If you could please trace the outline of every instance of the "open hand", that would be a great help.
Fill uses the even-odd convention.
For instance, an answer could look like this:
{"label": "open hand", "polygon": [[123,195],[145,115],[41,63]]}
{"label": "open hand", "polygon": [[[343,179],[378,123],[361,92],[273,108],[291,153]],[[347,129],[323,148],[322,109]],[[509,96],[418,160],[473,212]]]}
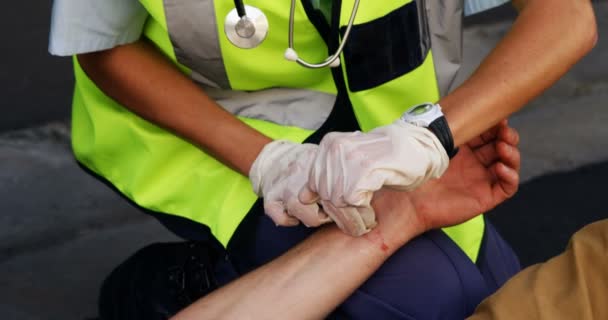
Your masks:
{"label": "open hand", "polygon": [[411,199],[416,211],[426,230],[460,223],[493,208],[515,194],[519,183],[520,154],[517,148],[519,137],[515,129],[508,126],[507,121],[504,120],[497,125],[462,147],[458,155],[451,160],[449,168],[441,178],[429,182],[411,194]]}
{"label": "open hand", "polygon": [[451,160],[448,169],[441,178],[429,181],[414,191],[408,193],[384,189],[377,192],[372,203],[377,215],[379,229],[389,230],[394,233],[401,229],[414,227],[419,234],[431,229],[459,224],[494,207],[514,195],[517,191],[519,182],[520,154],[517,148],[519,137],[516,131],[508,126],[506,119],[461,148],[458,155]]}

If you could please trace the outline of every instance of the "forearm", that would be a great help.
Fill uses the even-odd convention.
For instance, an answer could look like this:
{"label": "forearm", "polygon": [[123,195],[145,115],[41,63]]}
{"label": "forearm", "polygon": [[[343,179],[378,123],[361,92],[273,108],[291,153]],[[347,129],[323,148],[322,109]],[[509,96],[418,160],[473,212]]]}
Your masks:
{"label": "forearm", "polygon": [[[420,226],[404,217],[413,217],[411,205],[400,200],[398,193],[392,193],[383,198],[383,203],[375,203],[377,210],[384,210],[379,217],[379,226],[368,234],[357,238],[346,235],[334,225],[324,227],[309,237],[303,242],[280,257],[205,297],[175,316],[173,320],[204,319],[322,319],[351,294],[382,265],[387,258],[406,242],[421,232]],[[398,206],[389,202],[394,200],[400,201]],[[390,215],[402,215],[400,219]]]}
{"label": "forearm", "polygon": [[321,229],[284,255],[196,302],[174,318],[179,320],[198,319],[316,319],[323,318],[342,302],[382,265],[386,259],[407,242],[427,230],[457,224],[467,220],[505,200],[514,194],[518,185],[519,153],[515,147],[518,139],[516,133],[505,124],[498,130],[492,131],[495,136],[490,138],[504,144],[502,148],[493,148],[493,142],[475,145],[475,150],[466,145],[451,162],[450,167],[442,177],[410,193],[384,189],[375,193],[371,204],[375,211],[378,224],[372,231],[359,238],[348,237],[334,225]]}
{"label": "forearm", "polygon": [[[196,84],[183,74],[153,47],[143,40],[136,43],[108,50],[78,56],[79,62],[89,77],[107,94],[129,109],[146,119],[165,128],[190,141],[241,173],[247,175],[251,165],[262,148],[270,139],[249,127],[219,106],[200,89]],[[248,141],[244,145],[241,141]]]}
{"label": "forearm", "polygon": [[594,14],[589,0],[522,0],[513,2],[521,11],[511,30],[481,64],[469,79],[453,92],[440,100],[457,145],[461,145],[521,108],[560,78],[565,72],[594,46],[597,36]]}

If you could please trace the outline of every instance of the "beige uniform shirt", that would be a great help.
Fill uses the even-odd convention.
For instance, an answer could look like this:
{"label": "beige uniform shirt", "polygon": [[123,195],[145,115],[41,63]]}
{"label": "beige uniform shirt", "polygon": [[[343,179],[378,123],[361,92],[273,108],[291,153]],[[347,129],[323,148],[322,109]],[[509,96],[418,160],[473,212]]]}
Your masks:
{"label": "beige uniform shirt", "polygon": [[588,225],[572,237],[568,246],[564,253],[544,263],[531,266],[522,271],[506,283],[501,289],[481,303],[473,316],[469,320],[493,319],[499,320],[528,319],[570,319],[574,320],[591,319],[608,319],[608,219]]}

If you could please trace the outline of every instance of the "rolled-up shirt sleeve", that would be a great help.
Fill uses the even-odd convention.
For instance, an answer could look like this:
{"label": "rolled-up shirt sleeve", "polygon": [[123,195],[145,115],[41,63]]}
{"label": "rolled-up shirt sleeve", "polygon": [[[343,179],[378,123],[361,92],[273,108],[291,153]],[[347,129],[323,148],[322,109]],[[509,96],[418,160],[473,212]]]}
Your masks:
{"label": "rolled-up shirt sleeve", "polygon": [[104,50],[136,41],[140,38],[147,16],[147,12],[137,0],[55,0],[53,4],[49,42],[49,52],[54,55],[64,56]]}
{"label": "rolled-up shirt sleeve", "polygon": [[464,0],[464,15],[470,15],[496,7],[502,5],[510,0]]}

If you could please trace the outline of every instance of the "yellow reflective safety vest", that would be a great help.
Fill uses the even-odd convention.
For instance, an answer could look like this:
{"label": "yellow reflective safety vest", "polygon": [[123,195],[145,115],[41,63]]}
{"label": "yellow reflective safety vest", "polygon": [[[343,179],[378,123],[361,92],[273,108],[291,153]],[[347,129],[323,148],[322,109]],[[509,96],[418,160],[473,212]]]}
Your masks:
{"label": "yellow reflective safety vest", "polygon": [[[347,94],[358,124],[363,132],[391,123],[412,105],[439,99],[439,90],[430,40],[438,35],[429,29],[429,19],[424,1],[399,0],[389,1],[362,1],[349,39],[341,56],[341,84],[329,68],[309,69],[284,59],[283,54],[287,46],[290,1],[247,0],[246,4],[260,9],[268,19],[269,31],[265,40],[254,49],[241,49],[231,44],[225,35],[224,26],[225,18],[234,7],[232,1],[194,0],[139,0],[149,13],[143,34],[169,59],[221,105],[251,127],[272,138],[302,142],[321,126],[332,109],[339,89]],[[179,216],[207,225],[223,246],[227,244],[238,226],[257,199],[247,178],[232,170],[187,141],[134,114],[105,94],[89,79],[74,59],[76,81],[72,117],[72,147],[78,161],[113,184],[122,193],[139,205],[150,210]],[[327,56],[326,33],[311,21],[316,19],[308,1],[296,1],[295,20],[295,43],[299,56],[308,61],[322,61]],[[468,222],[444,230],[472,260],[476,260],[484,230],[483,217],[478,217]],[[343,0],[341,4],[335,32],[341,34],[347,24],[355,0]]]}

